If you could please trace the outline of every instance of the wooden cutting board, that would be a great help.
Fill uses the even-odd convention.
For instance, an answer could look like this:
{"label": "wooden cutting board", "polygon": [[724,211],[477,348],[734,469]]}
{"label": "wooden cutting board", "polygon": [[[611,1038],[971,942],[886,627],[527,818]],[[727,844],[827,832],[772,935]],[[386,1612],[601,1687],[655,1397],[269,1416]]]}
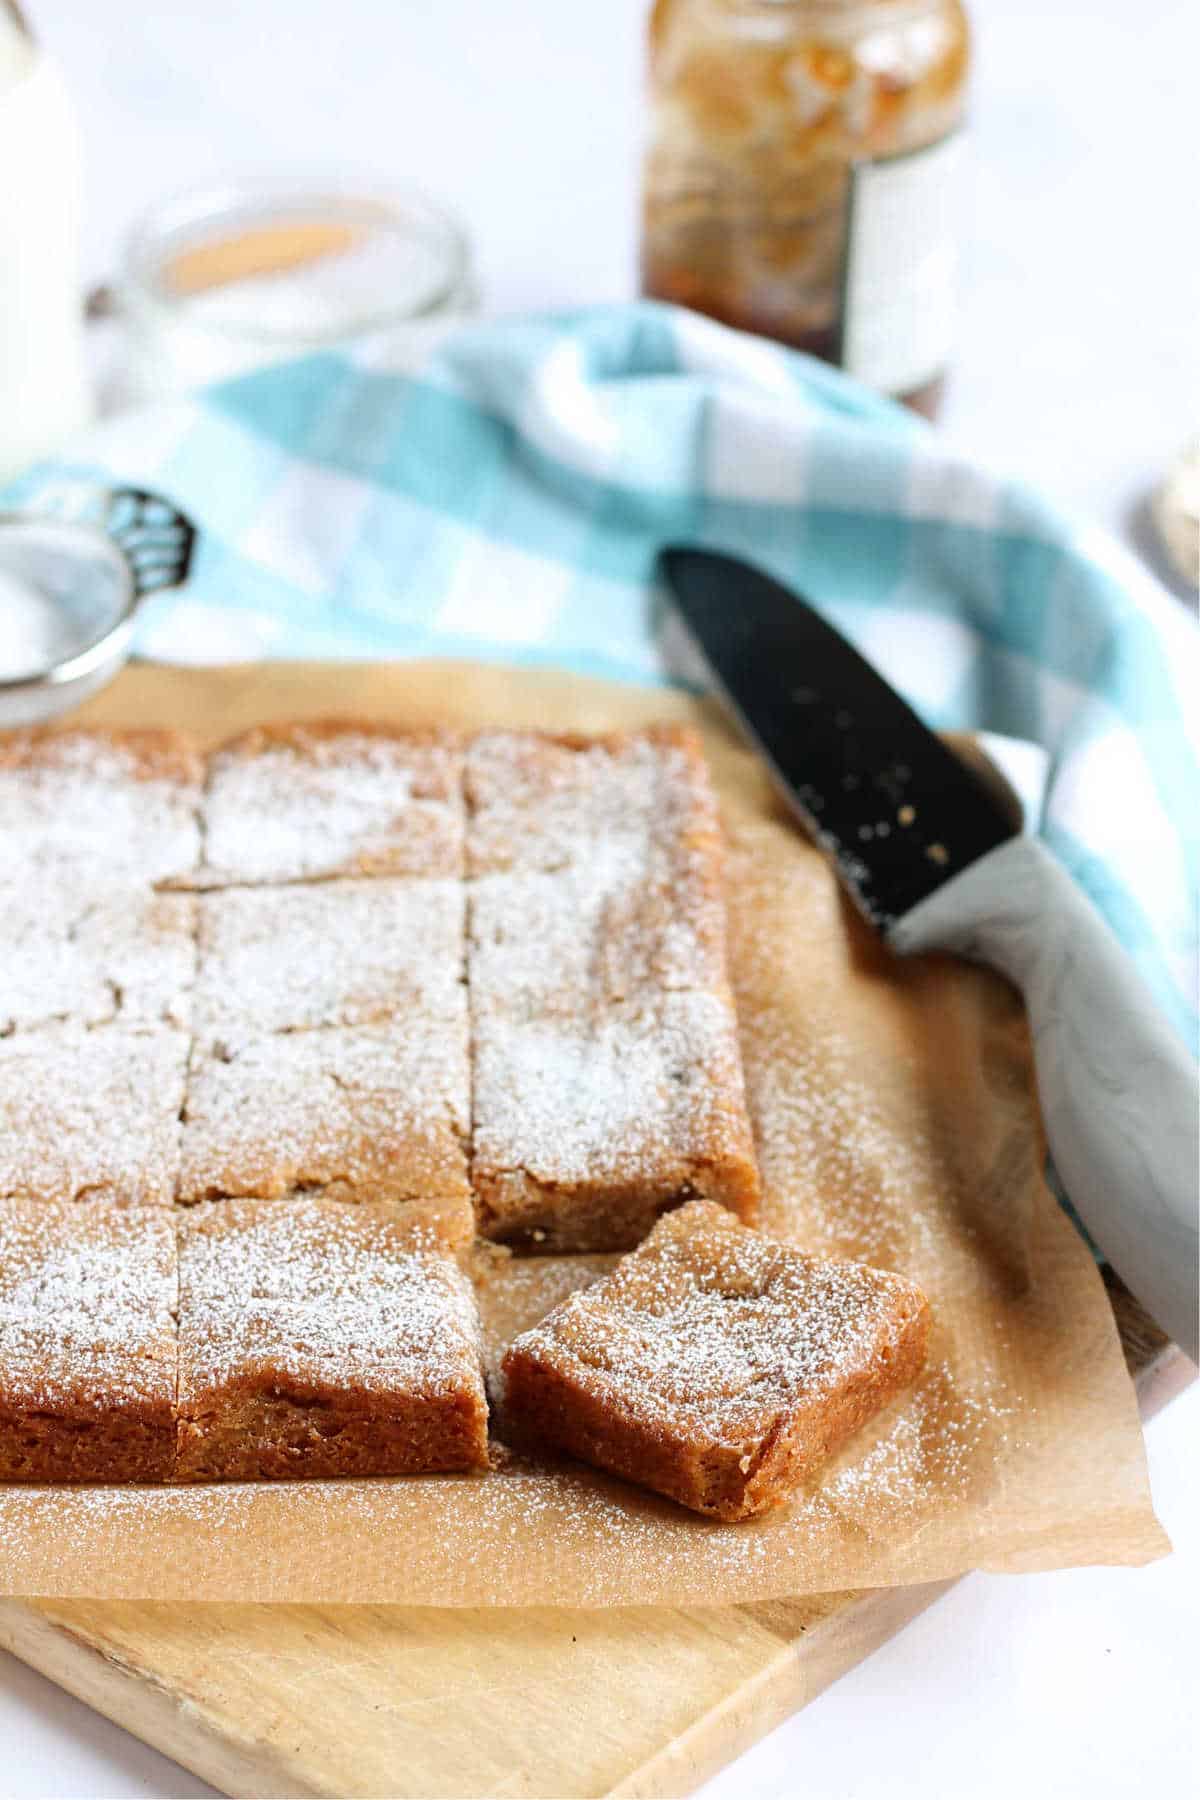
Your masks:
{"label": "wooden cutting board", "polygon": [[[949,1583],[706,1610],[456,1610],[0,1601],[0,1645],[224,1792],[236,1796],[393,1796],[396,1800],[685,1795],[881,1645],[945,1591]],[[1114,1307],[1146,1417],[1195,1374],[1117,1283],[1111,1283]]]}
{"label": "wooden cutting board", "polygon": [[[709,1609],[479,1610],[0,1600],[0,1644],[141,1738],[230,1795],[394,1796],[398,1800],[480,1800],[489,1796],[684,1796],[882,1644],[946,1590],[942,1584]],[[1194,1372],[1114,1283],[1114,1306],[1145,1414],[1154,1410]],[[258,716],[260,701],[254,670],[222,681],[230,731]],[[579,724],[590,723],[581,689]]]}

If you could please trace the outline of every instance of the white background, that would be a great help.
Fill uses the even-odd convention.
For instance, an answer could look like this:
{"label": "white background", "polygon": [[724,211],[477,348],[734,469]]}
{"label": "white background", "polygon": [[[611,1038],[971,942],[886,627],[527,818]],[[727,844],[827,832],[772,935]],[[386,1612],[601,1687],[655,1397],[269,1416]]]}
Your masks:
{"label": "white background", "polygon": [[[26,0],[26,9],[66,70],[82,118],[90,158],[85,260],[90,280],[110,274],[122,234],[143,206],[170,189],[233,172],[336,165],[420,183],[457,206],[475,233],[488,306],[497,311],[627,296],[633,290],[643,0],[284,0]],[[1062,503],[1146,547],[1141,506],[1167,461],[1200,423],[1197,364],[1200,264],[1195,253],[1195,79],[1200,60],[1200,10],[1192,0],[973,0],[977,54],[965,313],[944,427],[979,456],[1023,475]],[[1114,1800],[1141,1786],[1163,1800],[1194,1791],[1196,1694],[1200,1693],[1200,1389],[1193,1388],[1148,1431],[1155,1502],[1176,1546],[1174,1557],[1145,1571],[1079,1571],[1030,1579],[971,1577],[901,1636],[710,1785],[705,1800],[798,1794],[852,1800],[1027,1794]],[[210,1790],[14,1662],[0,1659],[0,1767],[12,1795],[183,1796]]]}

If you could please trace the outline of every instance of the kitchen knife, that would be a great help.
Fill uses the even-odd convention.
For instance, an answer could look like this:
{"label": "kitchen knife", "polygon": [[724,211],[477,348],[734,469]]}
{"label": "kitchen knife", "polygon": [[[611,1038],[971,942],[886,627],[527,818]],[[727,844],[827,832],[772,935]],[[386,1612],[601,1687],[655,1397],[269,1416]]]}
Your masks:
{"label": "kitchen knife", "polygon": [[1079,889],[1036,839],[1019,833],[993,794],[816,610],[763,572],[724,555],[682,547],[663,551],[659,570],[688,639],[744,730],[766,759],[791,809],[831,860],[856,904],[897,953],[948,950],[995,967],[1022,989],[1030,1019],[1041,1103],[1054,1162],[1075,1209],[1127,1285],[1194,1362],[1198,1357],[1198,1205],[1200,1201],[1200,1098],[1195,1067],[1113,934]]}

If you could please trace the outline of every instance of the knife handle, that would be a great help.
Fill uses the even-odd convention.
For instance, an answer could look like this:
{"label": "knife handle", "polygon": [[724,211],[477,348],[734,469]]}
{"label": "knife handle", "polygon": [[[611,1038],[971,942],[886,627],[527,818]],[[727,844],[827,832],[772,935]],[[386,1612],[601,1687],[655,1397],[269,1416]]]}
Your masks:
{"label": "knife handle", "polygon": [[1198,1195],[1200,1191],[1200,1097],[1195,1066],[1144,985],[1124,949],[1072,879],[1034,838],[1021,836],[985,855],[898,920],[887,935],[893,948],[903,953],[947,949],[1000,970],[1022,990],[1029,1015],[1041,1102],[1052,1155],[1069,1197],[1088,1229],[1132,1291],[1194,1362],[1198,1360]]}

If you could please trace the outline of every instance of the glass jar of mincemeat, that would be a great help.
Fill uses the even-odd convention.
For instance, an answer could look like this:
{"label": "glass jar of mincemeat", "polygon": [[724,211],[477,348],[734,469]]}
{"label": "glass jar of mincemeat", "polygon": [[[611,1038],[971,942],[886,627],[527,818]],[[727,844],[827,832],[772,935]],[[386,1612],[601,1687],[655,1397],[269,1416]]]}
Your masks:
{"label": "glass jar of mincemeat", "polygon": [[969,56],[967,24],[960,0],[656,0],[650,28],[651,125],[644,172],[642,279],[644,291],[817,354],[925,412],[933,411],[951,347],[957,253],[957,186]]}

